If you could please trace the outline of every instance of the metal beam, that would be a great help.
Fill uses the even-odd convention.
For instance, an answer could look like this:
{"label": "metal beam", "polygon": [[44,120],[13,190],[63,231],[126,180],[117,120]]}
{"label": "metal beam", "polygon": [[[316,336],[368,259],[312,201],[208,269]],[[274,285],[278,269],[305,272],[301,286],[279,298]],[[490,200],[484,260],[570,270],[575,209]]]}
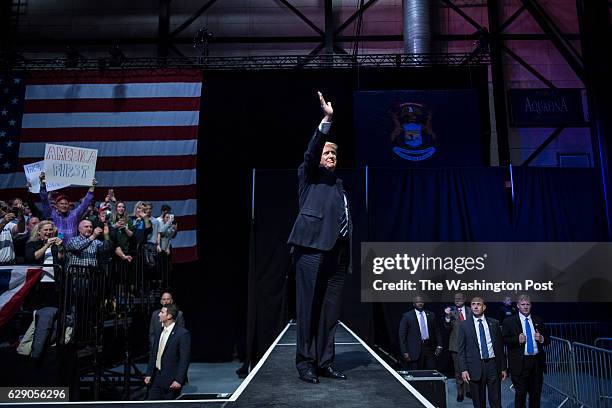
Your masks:
{"label": "metal beam", "polygon": [[11,21],[12,11],[12,1],[8,0],[0,1],[0,54],[8,54],[12,52],[14,40],[12,37],[13,32],[12,27]]}
{"label": "metal beam", "polygon": [[219,0],[210,0],[205,4],[184,22],[178,27],[173,31],[170,37],[175,38],[176,36],[187,28],[198,18]]}
{"label": "metal beam", "polygon": [[468,15],[459,7],[449,0],[441,0],[441,2],[445,4],[454,11],[461,16],[469,23],[477,29],[481,29],[483,28],[479,23],[474,20]]}
{"label": "metal beam", "polygon": [[[534,34],[504,33],[500,33],[500,39],[504,41],[527,41],[550,40],[549,36],[545,34]],[[477,38],[475,34],[434,34],[433,39],[437,41],[463,41]],[[580,34],[574,33],[569,34],[564,34],[564,38],[567,40],[580,40]]]}
{"label": "metal beam", "polygon": [[535,151],[531,153],[529,157],[520,165],[522,166],[527,166],[560,134],[566,127],[559,127],[554,130],[538,147]]}
{"label": "metal beam", "polygon": [[339,34],[345,29],[357,18],[362,14],[370,7],[375,4],[378,0],[367,0],[369,1],[362,6],[364,7],[361,7],[346,20],[334,31],[334,35],[338,35]]}
{"label": "metal beam", "polygon": [[334,23],[333,4],[333,0],[324,0],[324,10],[325,24],[324,43],[326,54],[331,55],[334,53]]}
{"label": "metal beam", "polygon": [[584,64],[580,55],[569,42],[564,39],[561,31],[551,18],[536,0],[521,0],[523,4],[532,16],[541,29],[547,34],[555,47],[564,58],[574,72],[583,83],[585,82],[584,69]]}
{"label": "metal beam", "polygon": [[526,9],[524,5],[523,5],[517,9],[500,27],[500,32],[502,32],[511,25],[514,20],[520,16]]}
{"label": "metal beam", "polygon": [[504,69],[501,48],[502,44],[499,34],[499,17],[498,0],[487,0],[487,6],[489,26],[489,42],[491,57],[491,71],[495,120],[499,158],[499,165],[506,166],[510,164],[508,119],[506,103],[506,95],[504,75]]}
{"label": "metal beam", "polygon": [[[345,68],[364,67],[389,68],[424,66],[458,66],[464,63],[467,55],[463,53],[453,54],[378,54],[354,55],[346,54],[324,55],[316,55],[324,46],[321,42],[318,47],[312,51],[311,55],[284,55],[262,56],[228,57],[178,57],[156,58],[127,58],[120,67],[105,66],[106,70],[119,69],[189,68],[198,68],[212,70],[247,70],[270,69],[293,69],[299,66],[310,69],[325,68]],[[30,71],[43,70],[100,70],[100,62],[98,58],[84,58],[79,60],[77,66],[66,68],[66,58],[8,59],[0,57],[0,67],[12,70],[26,70]],[[483,59],[472,65],[481,66],[488,63],[488,54],[481,54]]]}
{"label": "metal beam", "polygon": [[523,59],[506,46],[502,44],[501,46],[504,52],[506,53],[518,62],[522,66],[533,75],[547,86],[550,88],[556,89],[557,87]]}
{"label": "metal beam", "polygon": [[595,164],[601,175],[601,184],[606,213],[608,232],[608,240],[612,239],[612,118],[610,114],[612,107],[609,90],[612,85],[610,74],[612,70],[612,62],[609,51],[610,25],[610,7],[611,3],[604,0],[577,0],[578,21],[582,36],[581,43],[586,75],[586,86],[591,134],[592,148]]}
{"label": "metal beam", "polygon": [[300,11],[296,8],[287,0],[279,0],[281,3],[295,14],[310,27],[321,36],[324,36],[324,32],[309,19]]}
{"label": "metal beam", "polygon": [[169,43],[170,35],[169,37],[170,14],[170,6],[171,0],[159,0],[158,39],[159,39],[158,48],[158,57],[167,57],[169,53]]}

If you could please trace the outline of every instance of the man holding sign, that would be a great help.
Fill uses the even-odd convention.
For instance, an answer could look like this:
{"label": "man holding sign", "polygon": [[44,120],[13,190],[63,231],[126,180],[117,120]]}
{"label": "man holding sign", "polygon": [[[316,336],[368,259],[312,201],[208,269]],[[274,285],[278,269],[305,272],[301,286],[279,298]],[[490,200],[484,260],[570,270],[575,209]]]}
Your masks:
{"label": "man holding sign", "polygon": [[66,242],[71,238],[77,235],[77,225],[93,199],[93,193],[97,183],[94,177],[90,188],[78,207],[71,211],[69,207],[70,203],[67,196],[60,194],[56,199],[56,208],[54,209],[50,206],[45,180],[45,172],[40,173],[40,195],[45,218],[51,219],[58,228],[58,235]]}

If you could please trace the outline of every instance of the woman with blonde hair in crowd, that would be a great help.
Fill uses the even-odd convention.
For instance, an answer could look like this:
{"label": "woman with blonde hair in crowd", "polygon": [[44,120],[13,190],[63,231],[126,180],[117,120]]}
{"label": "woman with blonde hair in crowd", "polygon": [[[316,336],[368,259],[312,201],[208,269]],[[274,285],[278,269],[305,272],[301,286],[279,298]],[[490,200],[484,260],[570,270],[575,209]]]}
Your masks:
{"label": "woman with blonde hair in crowd", "polygon": [[57,228],[52,221],[44,220],[38,223],[32,230],[28,241],[25,246],[25,259],[26,263],[31,264],[51,265],[62,261],[64,257],[64,249],[62,241],[57,235]]}

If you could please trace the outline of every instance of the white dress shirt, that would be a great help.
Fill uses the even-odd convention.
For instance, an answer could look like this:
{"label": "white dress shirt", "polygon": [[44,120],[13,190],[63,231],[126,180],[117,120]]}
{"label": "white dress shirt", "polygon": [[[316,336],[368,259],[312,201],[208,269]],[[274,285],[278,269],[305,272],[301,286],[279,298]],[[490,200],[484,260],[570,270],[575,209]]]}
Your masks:
{"label": "white dress shirt", "polygon": [[489,358],[495,357],[495,355],[492,342],[492,338],[490,333],[488,324],[484,315],[479,318],[473,315],[473,319],[479,347],[481,358],[483,354],[481,347],[480,333],[479,324],[478,320],[482,318],[482,323],[484,327],[485,335]]}
{"label": "white dress shirt", "polygon": [[[422,340],[426,340],[429,339],[429,336],[427,324],[427,317],[425,311],[419,311],[416,309],[414,309],[419,325]],[[423,317],[423,322],[421,319],[421,313]]]}
{"label": "white dress shirt", "polygon": [[[537,354],[539,351],[538,347],[538,343],[535,339],[535,335],[536,333],[535,329],[531,315],[527,316],[525,316],[521,313],[519,313],[520,320],[521,322],[521,326],[523,329],[523,333],[526,337],[526,328],[525,326],[527,317],[529,320],[529,322],[531,334],[533,345],[533,351],[534,349],[533,355]],[[524,355],[529,355],[526,344],[525,342],[524,349]]]}
{"label": "white dress shirt", "polygon": [[168,326],[163,328],[160,337],[155,367],[159,370],[161,370],[161,359],[168,339],[176,323],[174,322]]}

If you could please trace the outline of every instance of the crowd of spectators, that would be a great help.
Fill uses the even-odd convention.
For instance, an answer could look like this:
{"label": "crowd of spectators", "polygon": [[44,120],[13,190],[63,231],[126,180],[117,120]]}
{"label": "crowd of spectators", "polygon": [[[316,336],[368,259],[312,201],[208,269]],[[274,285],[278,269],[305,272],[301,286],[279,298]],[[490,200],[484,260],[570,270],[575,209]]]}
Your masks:
{"label": "crowd of spectators", "polygon": [[25,198],[14,198],[6,202],[0,200],[0,265],[26,264],[30,265],[57,264],[69,267],[73,265],[86,266],[96,266],[101,255],[119,262],[132,263],[138,254],[145,253],[149,257],[162,253],[170,256],[172,239],[176,236],[178,226],[171,209],[168,205],[162,205],[160,217],[153,217],[153,205],[149,202],[137,201],[130,216],[125,202],[117,199],[113,189],[109,189],[103,201],[98,206],[94,201],[94,192],[97,183],[94,178],[86,195],[78,202],[71,202],[68,196],[59,192],[47,192],[44,173],[40,173],[40,208],[34,204],[34,195],[28,191]]}

